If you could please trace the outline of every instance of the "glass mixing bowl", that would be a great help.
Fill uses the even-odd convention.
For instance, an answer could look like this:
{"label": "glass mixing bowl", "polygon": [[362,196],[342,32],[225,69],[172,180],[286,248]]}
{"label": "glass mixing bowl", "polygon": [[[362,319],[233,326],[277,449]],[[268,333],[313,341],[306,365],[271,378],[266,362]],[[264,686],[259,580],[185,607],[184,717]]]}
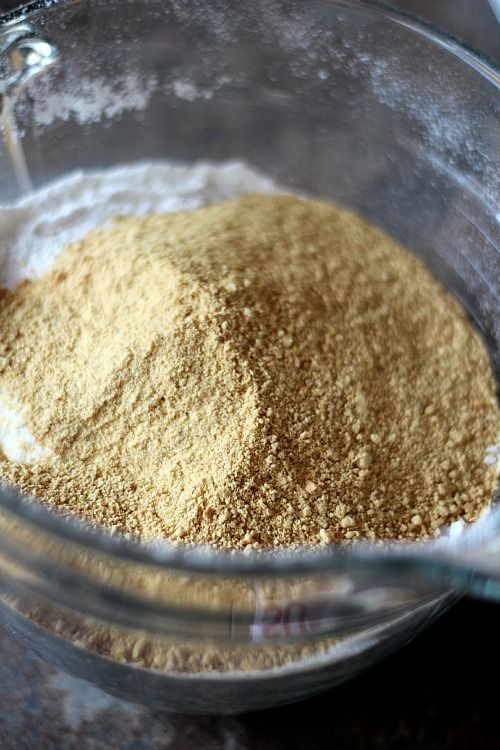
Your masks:
{"label": "glass mixing bowl", "polygon": [[[0,92],[2,139],[0,146],[0,201],[8,202],[71,171],[150,159],[185,161],[242,159],[289,188],[336,201],[363,214],[417,253],[464,304],[486,340],[497,372],[500,365],[500,281],[498,177],[500,172],[499,77],[488,64],[447,37],[376,4],[351,0],[296,1],[188,0],[66,0],[41,0],[0,18]],[[330,546],[326,549],[234,554],[160,544],[151,546],[100,533],[60,517],[6,489],[0,493],[0,609],[4,626],[45,658],[107,690],[136,701],[186,712],[238,712],[297,700],[350,677],[404,643],[465,590],[500,599],[500,515],[497,508],[463,534],[423,544]]]}

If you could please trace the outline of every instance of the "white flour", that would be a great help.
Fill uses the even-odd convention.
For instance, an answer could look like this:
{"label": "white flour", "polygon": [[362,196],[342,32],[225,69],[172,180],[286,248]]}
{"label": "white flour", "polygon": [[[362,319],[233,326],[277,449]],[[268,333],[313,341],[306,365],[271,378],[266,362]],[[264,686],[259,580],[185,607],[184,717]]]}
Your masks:
{"label": "white flour", "polygon": [[[188,166],[164,162],[146,162],[100,171],[77,172],[25,197],[14,204],[0,205],[0,285],[13,288],[23,279],[36,278],[49,270],[55,258],[67,243],[81,238],[91,229],[104,225],[117,214],[138,215],[153,212],[189,209],[231,198],[246,192],[269,192],[277,190],[272,181],[239,161],[216,164],[202,162]],[[10,460],[31,462],[47,457],[51,452],[38,445],[26,426],[22,415],[23,407],[7,395],[0,392],[0,448]]]}

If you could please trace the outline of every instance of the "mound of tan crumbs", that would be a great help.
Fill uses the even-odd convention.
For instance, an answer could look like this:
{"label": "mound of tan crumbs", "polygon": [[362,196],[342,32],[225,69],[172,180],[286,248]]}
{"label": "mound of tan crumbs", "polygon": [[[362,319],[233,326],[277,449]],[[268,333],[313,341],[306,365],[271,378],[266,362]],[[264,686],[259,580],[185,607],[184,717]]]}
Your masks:
{"label": "mound of tan crumbs", "polygon": [[257,194],[193,211],[117,219],[110,228],[90,232],[84,240],[68,246],[43,277],[3,291],[0,301],[0,388],[23,406],[27,425],[39,443],[53,453],[31,464],[0,459],[2,478],[59,509],[120,532],[228,547],[289,545],[375,538],[406,539],[427,538],[458,518],[474,522],[489,503],[497,481],[496,468],[484,462],[486,447],[499,441],[500,421],[494,382],[485,348],[460,307],[415,257],[359,217],[323,202]]}

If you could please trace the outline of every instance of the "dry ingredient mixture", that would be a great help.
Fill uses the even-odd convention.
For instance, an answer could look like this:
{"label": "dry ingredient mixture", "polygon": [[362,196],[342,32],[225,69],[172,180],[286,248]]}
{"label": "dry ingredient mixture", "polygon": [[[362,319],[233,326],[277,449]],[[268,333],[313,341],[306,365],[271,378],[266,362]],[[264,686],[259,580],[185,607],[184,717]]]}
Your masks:
{"label": "dry ingredient mixture", "polygon": [[0,476],[52,505],[115,531],[235,548],[381,538],[400,539],[427,538],[455,520],[475,521],[489,503],[496,484],[496,467],[485,463],[486,449],[499,441],[500,415],[486,350],[461,309],[415,257],[359,217],[322,202],[281,195],[254,194],[205,208],[114,220],[113,226],[91,231],[85,238],[68,246],[44,275],[3,290],[0,302],[0,389],[17,405],[41,449],[27,462],[1,456]]}

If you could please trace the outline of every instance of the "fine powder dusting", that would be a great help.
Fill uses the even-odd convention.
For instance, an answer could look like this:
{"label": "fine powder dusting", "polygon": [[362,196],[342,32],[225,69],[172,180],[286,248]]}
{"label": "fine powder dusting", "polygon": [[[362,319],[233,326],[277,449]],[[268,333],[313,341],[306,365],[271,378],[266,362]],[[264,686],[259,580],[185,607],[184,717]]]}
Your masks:
{"label": "fine powder dusting", "polygon": [[[73,512],[115,531],[228,547],[276,546],[369,538],[414,539],[437,535],[441,527],[457,520],[475,521],[490,501],[496,482],[496,465],[483,461],[488,447],[498,442],[500,416],[485,348],[458,305],[411,254],[357,216],[325,203],[272,193],[273,184],[239,164],[187,168],[162,165],[74,177],[5,214],[11,230],[4,249],[4,290],[0,302],[0,388],[4,398],[2,477],[65,512]],[[117,220],[85,234],[118,214],[144,214],[153,211],[169,212]],[[24,454],[13,444],[12,433],[19,434]]]}

